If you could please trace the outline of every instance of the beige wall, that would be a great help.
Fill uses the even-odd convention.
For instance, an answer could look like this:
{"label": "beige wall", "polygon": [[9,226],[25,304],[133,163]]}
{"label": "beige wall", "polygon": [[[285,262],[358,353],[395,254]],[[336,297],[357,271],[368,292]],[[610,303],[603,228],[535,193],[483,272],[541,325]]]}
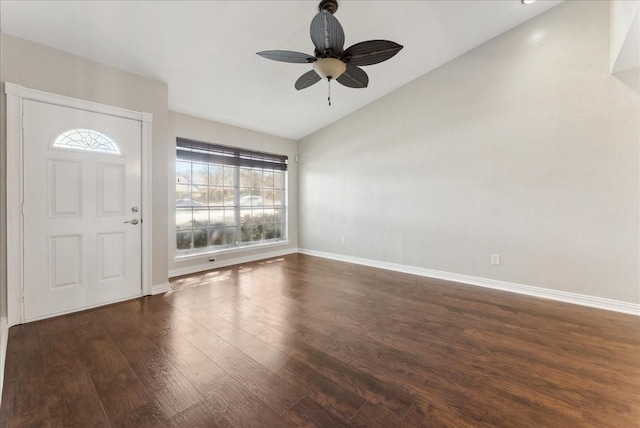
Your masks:
{"label": "beige wall", "polygon": [[[186,269],[195,266],[209,265],[211,269],[223,264],[229,264],[234,258],[245,257],[252,257],[272,252],[292,250],[296,248],[298,243],[297,176],[298,170],[295,158],[297,151],[297,145],[295,141],[206,120],[169,111],[169,132],[171,143],[175,148],[175,137],[180,137],[277,154],[287,155],[289,159],[288,168],[288,244],[216,255],[216,262],[208,263],[209,255],[192,256],[187,259],[175,260],[175,235],[171,233],[169,239],[169,263],[170,269]],[[175,149],[169,156],[168,168],[170,172],[168,182],[170,211],[175,210]],[[168,227],[170,231],[175,230],[175,217],[170,217]]]}
{"label": "beige wall", "polygon": [[[152,173],[153,223],[153,262],[152,285],[167,284],[167,220],[167,160],[172,150],[168,134],[167,118],[168,112],[168,89],[166,84],[148,79],[110,67],[70,54],[22,39],[3,34],[0,53],[0,81],[18,84],[30,88],[134,110],[153,113],[152,140],[152,149],[153,169]],[[6,100],[3,84],[0,102],[3,112],[1,116],[0,150],[2,154],[1,201],[2,219],[6,218],[5,196],[6,170],[5,158],[6,148]],[[6,253],[5,224],[3,220],[0,249],[2,247],[1,268],[2,314],[6,314]]]}
{"label": "beige wall", "polygon": [[[609,74],[609,2],[567,2],[498,37],[299,142],[300,247],[307,249],[518,283],[634,303],[640,303],[639,254],[639,98],[636,92]],[[491,253],[502,254],[502,265],[490,265]],[[409,61],[400,54],[394,60]]]}

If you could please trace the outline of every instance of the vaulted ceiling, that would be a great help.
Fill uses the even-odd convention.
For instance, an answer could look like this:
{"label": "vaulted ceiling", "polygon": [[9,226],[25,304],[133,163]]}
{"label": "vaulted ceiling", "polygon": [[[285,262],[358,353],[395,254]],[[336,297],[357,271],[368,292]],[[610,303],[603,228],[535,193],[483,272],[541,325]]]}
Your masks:
{"label": "vaulted ceiling", "polygon": [[416,78],[556,5],[561,1],[539,1],[526,7],[518,0],[476,1],[369,1],[341,0],[336,16],[344,28],[347,46],[369,39],[388,39],[404,45],[404,49],[389,61],[364,68],[371,78],[367,89],[354,89],[332,85],[332,107],[327,106],[327,83],[322,82],[302,91],[295,91],[294,81],[311,68],[309,64],[291,64],[269,61],[256,55],[257,51],[277,49],[314,53],[308,26],[317,11],[318,1],[235,1],[0,1],[2,32],[46,45],[166,83],[169,89],[169,109],[220,122],[294,139],[299,139],[341,118]]}

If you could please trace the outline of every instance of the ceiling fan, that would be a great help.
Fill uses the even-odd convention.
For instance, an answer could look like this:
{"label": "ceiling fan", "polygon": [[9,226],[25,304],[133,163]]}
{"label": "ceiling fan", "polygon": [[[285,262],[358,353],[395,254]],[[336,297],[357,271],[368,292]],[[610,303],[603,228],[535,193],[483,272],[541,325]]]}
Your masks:
{"label": "ceiling fan", "polygon": [[379,63],[388,60],[400,51],[404,47],[394,42],[385,40],[371,40],[358,43],[344,50],[343,48],[345,39],[344,32],[340,23],[333,15],[337,11],[338,5],[337,0],[322,0],[319,5],[319,13],[313,18],[310,28],[311,39],[315,47],[314,55],[291,51],[277,50],[264,51],[256,53],[265,58],[277,61],[292,63],[313,63],[313,69],[303,74],[295,83],[295,88],[299,90],[307,88],[318,82],[323,78],[329,81],[329,105],[331,105],[330,86],[331,80],[335,80],[345,86],[353,88],[364,88],[368,86],[369,77],[360,67]]}

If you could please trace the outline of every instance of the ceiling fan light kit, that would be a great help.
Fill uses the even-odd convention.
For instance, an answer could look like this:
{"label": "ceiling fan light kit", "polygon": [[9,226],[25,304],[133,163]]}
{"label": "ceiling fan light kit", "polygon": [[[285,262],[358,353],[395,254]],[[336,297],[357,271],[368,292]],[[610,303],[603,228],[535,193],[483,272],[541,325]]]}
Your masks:
{"label": "ceiling fan light kit", "polygon": [[[358,43],[344,50],[345,35],[341,25],[333,15],[338,10],[338,2],[334,0],[322,0],[319,5],[319,13],[313,18],[310,28],[311,39],[315,47],[314,56],[298,52],[277,50],[264,51],[256,53],[265,58],[281,62],[313,64],[313,69],[302,75],[295,83],[295,89],[300,90],[309,87],[323,79],[328,81],[335,80],[342,85],[353,88],[364,88],[368,86],[369,79],[366,73],[360,67],[379,63],[388,60],[399,52],[404,47],[394,42],[385,40],[372,40]],[[331,101],[329,92],[329,106]]]}
{"label": "ceiling fan light kit", "polygon": [[321,13],[324,9],[325,10],[334,15],[338,8],[338,4],[337,0],[322,0],[319,4],[318,9]]}
{"label": "ceiling fan light kit", "polygon": [[332,79],[336,79],[340,77],[347,69],[347,65],[339,59],[333,58],[320,58],[313,63],[313,69],[320,77],[328,80]]}

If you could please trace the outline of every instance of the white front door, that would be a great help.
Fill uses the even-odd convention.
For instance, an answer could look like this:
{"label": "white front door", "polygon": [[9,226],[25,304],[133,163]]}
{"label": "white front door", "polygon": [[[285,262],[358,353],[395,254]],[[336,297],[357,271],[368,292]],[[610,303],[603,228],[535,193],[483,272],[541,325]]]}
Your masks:
{"label": "white front door", "polygon": [[24,194],[24,320],[29,321],[134,297],[141,296],[141,122],[107,115],[29,100],[25,100],[23,106]]}

